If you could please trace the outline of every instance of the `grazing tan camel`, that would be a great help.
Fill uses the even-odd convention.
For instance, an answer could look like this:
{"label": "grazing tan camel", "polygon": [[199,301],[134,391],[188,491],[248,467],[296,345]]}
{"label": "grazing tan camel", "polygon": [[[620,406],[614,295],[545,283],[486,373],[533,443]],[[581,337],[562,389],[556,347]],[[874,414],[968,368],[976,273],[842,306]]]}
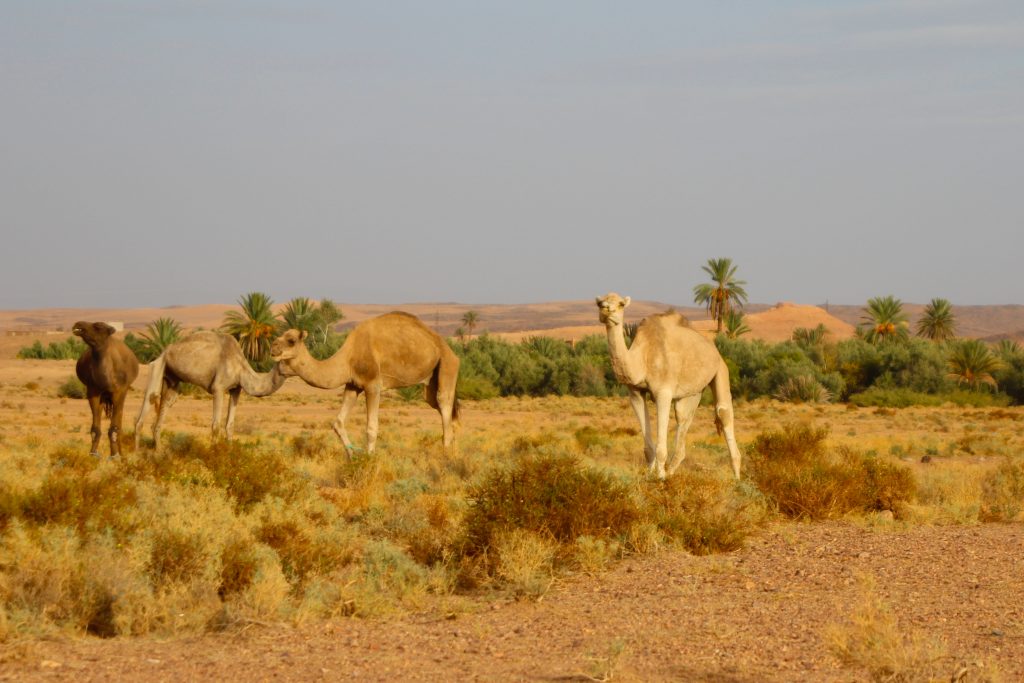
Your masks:
{"label": "grazing tan camel", "polygon": [[76,365],[76,374],[85,386],[92,417],[91,434],[92,438],[90,454],[99,457],[98,447],[101,434],[101,414],[105,412],[110,419],[108,432],[111,458],[120,456],[119,438],[126,395],[139,371],[139,364],[135,355],[123,341],[112,336],[116,331],[114,327],[102,322],[89,322],[79,321],[74,324],[72,332],[86,343],[88,347],[79,358]]}
{"label": "grazing tan camel", "polygon": [[425,383],[426,401],[441,414],[444,448],[449,448],[453,442],[453,422],[458,420],[459,406],[456,396],[459,360],[443,339],[414,316],[403,312],[392,312],[365,321],[354,328],[341,348],[329,359],[320,362],[310,355],[303,341],[308,333],[291,328],[272,343],[271,358],[279,363],[284,373],[297,375],[310,385],[325,389],[344,387],[341,409],[332,426],[349,454],[353,448],[345,429],[345,421],[359,394],[365,391],[367,408],[367,452],[374,452],[378,430],[378,411],[381,391]]}
{"label": "grazing tan camel", "polygon": [[[728,370],[715,345],[691,327],[683,316],[673,311],[649,317],[640,324],[630,347],[626,347],[623,326],[623,312],[630,302],[630,298],[611,293],[603,297],[596,298],[601,322],[606,326],[612,366],[617,379],[629,388],[630,401],[639,421],[645,445],[645,454],[650,470],[660,478],[674,472],[685,458],[685,437],[705,387],[710,386],[714,395],[716,426],[720,434],[724,431],[735,477],[740,477],[741,455],[734,434],[734,420]],[[674,405],[677,423],[674,458],[666,469],[667,439],[670,411]],[[651,397],[655,405],[657,424],[657,445],[652,444],[647,397]]]}
{"label": "grazing tan camel", "polygon": [[286,379],[275,366],[270,373],[258,373],[253,370],[244,356],[237,341],[229,335],[214,331],[199,331],[167,346],[163,353],[150,364],[151,372],[135,427],[135,445],[139,447],[144,420],[152,397],[159,396],[157,415],[153,428],[154,448],[159,448],[161,427],[167,411],[177,399],[177,388],[180,382],[188,382],[204,389],[213,396],[213,414],[211,432],[214,438],[218,437],[225,391],[229,396],[225,433],[228,440],[232,438],[236,407],[242,390],[252,396],[267,396],[278,390]]}

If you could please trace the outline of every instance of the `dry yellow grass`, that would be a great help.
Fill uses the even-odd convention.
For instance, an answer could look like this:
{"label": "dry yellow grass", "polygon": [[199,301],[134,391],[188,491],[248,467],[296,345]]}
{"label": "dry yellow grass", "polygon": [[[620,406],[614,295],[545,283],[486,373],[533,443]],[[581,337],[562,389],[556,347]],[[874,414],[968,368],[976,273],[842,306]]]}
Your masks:
{"label": "dry yellow grass", "polygon": [[[96,463],[86,456],[89,410],[84,401],[57,397],[57,389],[73,370],[71,361],[1,361],[0,370],[0,638],[63,632],[180,634],[223,628],[252,621],[301,621],[339,615],[371,616],[432,606],[448,611],[466,608],[462,583],[474,579],[455,551],[468,505],[467,488],[492,468],[509,465],[521,453],[562,453],[635,484],[644,480],[641,442],[626,398],[505,398],[467,404],[454,452],[441,452],[439,416],[420,401],[383,400],[378,454],[347,460],[329,426],[340,404],[336,393],[314,390],[292,380],[276,395],[263,399],[243,398],[239,408],[238,451],[208,447],[209,397],[182,397],[169,416],[167,453],[127,453],[121,463]],[[791,423],[813,422],[830,428],[829,443],[903,463],[913,471],[919,490],[903,523],[980,523],[989,497],[1011,512],[1012,482],[993,489],[993,472],[1024,454],[1023,409],[914,408],[892,411],[826,406],[798,406],[760,401],[737,405],[737,434],[747,450],[757,433]],[[557,570],[598,572],[626,552],[653,552],[669,542],[659,526],[645,517],[620,538],[579,537],[557,552],[548,538],[525,532],[506,531],[493,548],[496,582],[526,595],[541,595]],[[729,478],[728,456],[707,408],[701,408],[690,431],[686,472],[713,480]],[[362,405],[348,423],[352,435],[363,434]],[[126,404],[129,417],[138,409],[139,391]]]}

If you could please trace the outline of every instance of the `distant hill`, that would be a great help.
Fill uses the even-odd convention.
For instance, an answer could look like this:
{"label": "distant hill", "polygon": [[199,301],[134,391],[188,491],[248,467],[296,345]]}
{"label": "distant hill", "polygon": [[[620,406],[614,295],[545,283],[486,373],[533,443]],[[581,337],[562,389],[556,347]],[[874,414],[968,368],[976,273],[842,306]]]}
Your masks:
{"label": "distant hill", "polygon": [[[443,335],[453,335],[466,311],[473,310],[479,315],[475,333],[500,333],[515,338],[545,334],[570,339],[604,331],[597,321],[596,305],[591,299],[523,304],[467,304],[453,303],[381,304],[339,304],[345,315],[339,329],[349,328],[365,319],[394,310],[403,310],[418,316]],[[140,331],[148,323],[162,316],[171,316],[188,328],[216,328],[222,322],[224,313],[238,307],[226,304],[129,309],[103,308],[84,309],[64,308],[0,311],[0,331],[42,335],[64,334],[79,320],[98,320],[122,322],[127,331]],[[836,339],[850,336],[863,315],[863,306],[831,305],[823,307],[784,303],[773,306],[752,303],[745,308],[752,337],[775,341],[788,339],[795,327],[813,327],[822,322]],[[1000,306],[955,306],[959,335],[994,340],[1009,338],[1024,340],[1024,305],[1004,305]],[[674,307],[668,303],[653,301],[634,301],[627,311],[627,320],[638,321],[644,317]],[[712,329],[704,309],[683,305],[674,308],[690,319],[698,329]],[[920,304],[905,304],[913,325],[925,307]]]}

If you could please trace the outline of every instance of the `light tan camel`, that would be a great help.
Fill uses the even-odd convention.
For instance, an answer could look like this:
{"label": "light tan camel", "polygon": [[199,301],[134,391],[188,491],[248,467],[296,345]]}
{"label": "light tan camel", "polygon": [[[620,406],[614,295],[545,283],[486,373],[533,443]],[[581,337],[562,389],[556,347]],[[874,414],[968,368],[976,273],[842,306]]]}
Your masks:
{"label": "light tan camel", "polygon": [[152,397],[159,395],[157,415],[153,428],[154,448],[159,448],[161,427],[166,413],[178,397],[177,387],[183,381],[200,387],[213,395],[213,412],[211,432],[214,438],[218,437],[225,391],[229,396],[225,433],[228,440],[232,438],[236,407],[242,390],[252,396],[267,396],[278,390],[287,378],[275,366],[269,373],[258,373],[253,370],[244,356],[237,341],[229,335],[214,331],[199,331],[167,346],[163,353],[150,364],[150,376],[135,427],[135,444],[139,447],[144,420]]}
{"label": "light tan camel", "polygon": [[[662,478],[674,472],[685,458],[685,437],[705,387],[710,386],[714,395],[716,426],[720,434],[724,432],[735,476],[740,477],[741,455],[734,434],[734,421],[728,369],[714,344],[692,328],[683,316],[672,311],[649,317],[640,324],[630,347],[626,347],[623,325],[623,312],[630,302],[630,298],[610,293],[596,299],[600,321],[606,325],[612,366],[617,379],[629,388],[631,404],[640,423],[645,446],[645,455],[651,472]],[[674,457],[666,469],[667,439],[670,411],[674,407],[677,424]],[[657,423],[657,445],[652,444],[647,399],[649,395],[655,404]]]}
{"label": "light tan camel", "polygon": [[312,358],[303,342],[307,332],[290,329],[272,343],[271,357],[280,364],[283,373],[297,375],[310,385],[325,389],[344,388],[341,408],[332,426],[349,454],[353,448],[345,429],[345,421],[359,394],[365,391],[367,408],[367,452],[374,452],[378,430],[378,411],[381,391],[424,383],[426,401],[441,414],[444,449],[453,444],[453,422],[458,420],[459,406],[456,396],[459,360],[443,339],[414,316],[403,312],[392,312],[365,321],[354,328],[341,348],[329,359],[321,361]]}
{"label": "light tan camel", "polygon": [[101,434],[101,414],[106,413],[110,419],[108,434],[110,445],[110,458],[120,456],[119,438],[126,395],[139,372],[139,364],[135,355],[122,340],[114,337],[115,328],[103,322],[80,322],[75,323],[72,329],[73,334],[80,337],[88,346],[77,361],[76,374],[85,386],[88,401],[92,415],[90,455],[99,456],[98,447]]}

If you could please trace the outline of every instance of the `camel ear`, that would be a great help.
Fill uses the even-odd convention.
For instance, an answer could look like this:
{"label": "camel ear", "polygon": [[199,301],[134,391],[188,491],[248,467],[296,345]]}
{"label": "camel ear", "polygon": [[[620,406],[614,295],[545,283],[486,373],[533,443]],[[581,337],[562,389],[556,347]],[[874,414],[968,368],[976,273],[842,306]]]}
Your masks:
{"label": "camel ear", "polygon": [[97,323],[95,327],[103,332],[108,336],[112,335],[116,333],[116,329],[112,326],[105,323],[101,322]]}
{"label": "camel ear", "polygon": [[630,305],[631,301],[631,297],[627,296],[626,296],[623,301],[623,308],[624,308]]}
{"label": "camel ear", "polygon": [[304,340],[306,339],[308,335],[308,331],[304,330],[301,330],[299,334],[300,340]]}
{"label": "camel ear", "polygon": [[595,299],[596,305],[601,306],[603,301],[602,298],[602,297],[597,296],[599,297],[595,297]]}

